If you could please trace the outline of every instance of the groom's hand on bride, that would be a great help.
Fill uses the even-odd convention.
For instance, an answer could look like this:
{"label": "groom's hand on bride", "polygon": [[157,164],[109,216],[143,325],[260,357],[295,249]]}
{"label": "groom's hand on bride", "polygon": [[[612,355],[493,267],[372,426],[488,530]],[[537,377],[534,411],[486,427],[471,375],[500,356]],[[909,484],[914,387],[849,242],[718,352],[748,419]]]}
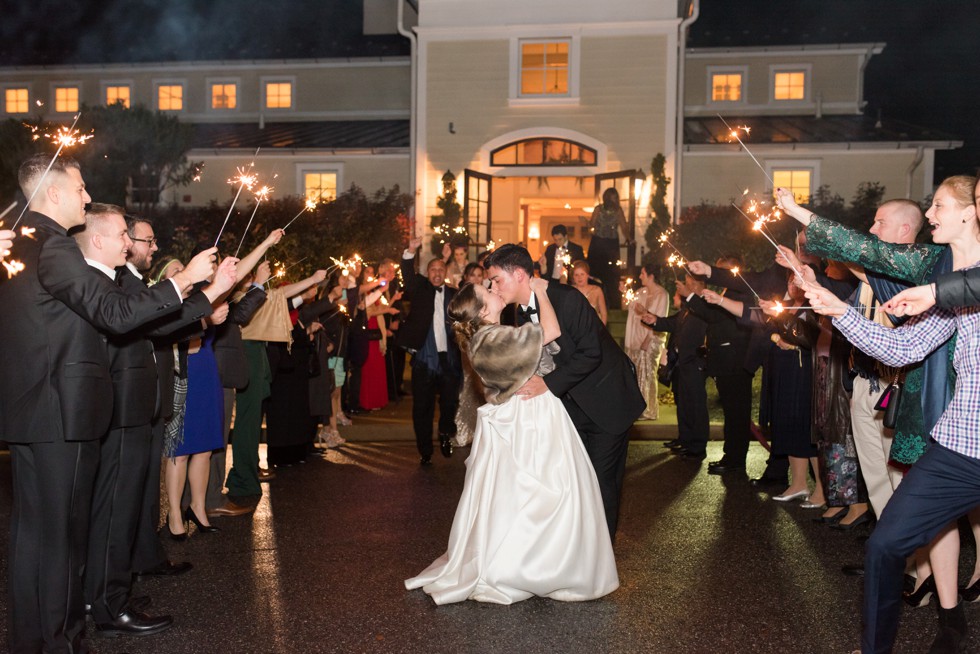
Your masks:
{"label": "groom's hand on bride", "polygon": [[526,399],[530,399],[544,394],[548,389],[542,377],[534,374],[516,393]]}

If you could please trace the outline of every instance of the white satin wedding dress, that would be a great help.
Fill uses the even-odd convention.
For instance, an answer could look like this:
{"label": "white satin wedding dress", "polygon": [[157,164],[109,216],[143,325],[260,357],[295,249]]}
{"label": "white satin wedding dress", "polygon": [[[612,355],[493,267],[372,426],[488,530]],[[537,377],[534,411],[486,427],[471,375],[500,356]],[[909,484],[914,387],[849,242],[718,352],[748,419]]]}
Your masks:
{"label": "white satin wedding dress", "polygon": [[[476,426],[463,489],[452,527],[447,551],[416,577],[406,580],[407,589],[423,588],[438,605],[468,600],[508,604],[536,595],[563,601],[584,601],[604,596],[619,587],[617,571],[596,477],[576,429],[559,399],[548,392],[530,400],[514,394],[500,404],[487,403],[478,409]],[[506,346],[510,336],[498,331],[493,348]],[[530,331],[536,324],[518,328],[494,326],[483,329]],[[475,358],[474,369],[487,382]]]}

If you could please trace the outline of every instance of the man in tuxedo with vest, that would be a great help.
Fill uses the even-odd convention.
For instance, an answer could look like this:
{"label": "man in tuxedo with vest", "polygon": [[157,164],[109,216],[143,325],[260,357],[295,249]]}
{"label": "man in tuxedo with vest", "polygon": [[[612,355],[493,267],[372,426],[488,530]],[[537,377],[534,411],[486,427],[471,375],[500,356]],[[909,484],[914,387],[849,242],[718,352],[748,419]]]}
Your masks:
{"label": "man in tuxedo with vest", "polygon": [[[225,259],[213,283],[199,291],[192,292],[178,311],[126,334],[109,336],[108,344],[114,399],[111,425],[101,444],[99,468],[95,479],[85,580],[85,597],[98,630],[104,634],[147,635],[167,629],[172,621],[168,615],[151,618],[143,613],[147,599],[130,600],[131,579],[131,553],[141,506],[140,500],[151,455],[151,421],[158,412],[160,395],[152,345],[147,336],[170,333],[210,315],[213,303],[234,284],[234,259]],[[127,294],[138,295],[148,288],[138,270],[126,261],[133,245],[122,207],[94,202],[87,212],[85,228],[73,234],[87,263],[110,278]]]}
{"label": "man in tuxedo with vest", "polygon": [[106,276],[88,265],[67,230],[84,225],[84,207],[90,200],[77,163],[64,157],[53,160],[47,154],[31,157],[19,168],[19,183],[26,197],[33,198],[21,224],[33,233],[16,241],[11,255],[25,264],[23,272],[0,280],[0,303],[6,315],[0,325],[0,438],[10,444],[13,493],[9,560],[10,612],[9,650],[13,652],[77,652],[83,649],[84,617],[83,581],[93,484],[99,461],[100,438],[107,432],[112,417],[113,399],[106,334],[121,334],[180,309],[183,292],[213,273],[214,248],[204,251],[169,283],[132,296],[125,293]]}
{"label": "man in tuxedo with vest", "polygon": [[405,282],[404,297],[411,305],[409,314],[402,323],[398,333],[399,345],[412,353],[412,386],[413,424],[422,466],[430,465],[433,452],[432,431],[437,393],[439,397],[439,429],[440,449],[444,458],[452,455],[451,439],[456,433],[455,416],[458,405],[462,374],[459,349],[447,319],[447,309],[456,292],[445,284],[446,264],[437,257],[428,263],[426,277],[414,272],[414,258],[421,244],[421,238],[413,238],[403,254],[402,267]]}
{"label": "man in tuxedo with vest", "polygon": [[[625,470],[628,446],[628,429],[646,408],[631,362],[601,323],[596,313],[577,289],[551,282],[548,288],[548,296],[555,309],[562,332],[557,341],[561,351],[554,357],[556,369],[543,377],[533,376],[518,393],[532,398],[549,390],[561,400],[577,429],[596,472],[610,534],[614,536],[618,521],[619,502]],[[536,300],[530,286],[534,265],[527,250],[517,245],[507,244],[495,250],[485,261],[492,291],[506,302],[518,304],[518,323],[537,322]]]}

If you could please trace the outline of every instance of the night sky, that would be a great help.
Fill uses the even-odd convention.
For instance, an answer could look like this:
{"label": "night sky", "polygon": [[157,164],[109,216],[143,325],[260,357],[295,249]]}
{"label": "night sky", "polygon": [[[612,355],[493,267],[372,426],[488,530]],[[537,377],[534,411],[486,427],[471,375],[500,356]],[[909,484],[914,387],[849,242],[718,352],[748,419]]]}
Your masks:
{"label": "night sky", "polygon": [[[806,43],[886,42],[886,51],[872,59],[866,74],[867,112],[950,132],[965,141],[964,149],[937,155],[937,177],[975,171],[980,165],[980,120],[976,119],[980,105],[980,0],[701,0],[701,18],[692,26],[690,44],[696,46],[784,45]],[[399,36],[360,38],[361,8],[360,0],[289,0],[282,3],[252,0],[5,0],[0,30],[0,65],[215,59],[267,59],[409,54],[406,41]]]}

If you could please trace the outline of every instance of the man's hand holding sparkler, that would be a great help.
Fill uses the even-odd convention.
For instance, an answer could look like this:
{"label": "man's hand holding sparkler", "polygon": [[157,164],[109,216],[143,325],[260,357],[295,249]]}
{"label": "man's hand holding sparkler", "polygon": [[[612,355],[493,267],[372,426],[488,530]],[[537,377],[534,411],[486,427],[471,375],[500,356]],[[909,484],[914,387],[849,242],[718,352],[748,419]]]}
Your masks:
{"label": "man's hand holding sparkler", "polygon": [[225,295],[233,289],[238,282],[237,265],[239,260],[233,257],[226,257],[218,267],[214,274],[210,284],[202,290],[212,303]]}
{"label": "man's hand holding sparkler", "polygon": [[262,286],[271,278],[271,266],[268,261],[263,261],[257,266],[254,277],[253,283]]}
{"label": "man's hand holding sparkler", "polygon": [[818,284],[814,281],[803,285],[803,289],[812,309],[818,314],[833,317],[840,317],[845,313],[849,305],[831,292]]}
{"label": "man's hand holding sparkler", "polygon": [[685,265],[688,271],[695,275],[709,279],[711,276],[711,266],[705,262],[699,261],[690,261]]}
{"label": "man's hand holding sparkler", "polygon": [[191,259],[182,271],[178,273],[172,278],[178,286],[182,293],[186,291],[195,284],[206,280],[211,277],[214,272],[215,268],[214,264],[216,259],[217,247],[211,247],[201,252]]}
{"label": "man's hand holding sparkler", "polygon": [[8,253],[13,244],[13,239],[16,237],[16,233],[12,230],[0,230],[0,260],[1,262]]}

